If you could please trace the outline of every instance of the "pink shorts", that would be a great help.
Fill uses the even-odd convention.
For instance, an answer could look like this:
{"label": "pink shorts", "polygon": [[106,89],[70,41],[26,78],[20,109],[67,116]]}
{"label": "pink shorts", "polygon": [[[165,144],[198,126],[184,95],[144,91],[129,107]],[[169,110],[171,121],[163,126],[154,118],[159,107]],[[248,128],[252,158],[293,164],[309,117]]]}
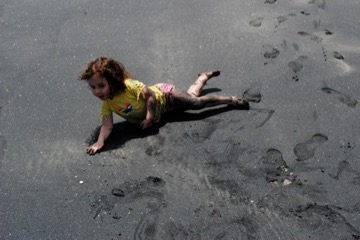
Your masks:
{"label": "pink shorts", "polygon": [[170,111],[174,109],[172,94],[172,91],[174,87],[174,85],[167,83],[159,83],[155,85],[164,93],[166,98],[166,102],[165,111]]}

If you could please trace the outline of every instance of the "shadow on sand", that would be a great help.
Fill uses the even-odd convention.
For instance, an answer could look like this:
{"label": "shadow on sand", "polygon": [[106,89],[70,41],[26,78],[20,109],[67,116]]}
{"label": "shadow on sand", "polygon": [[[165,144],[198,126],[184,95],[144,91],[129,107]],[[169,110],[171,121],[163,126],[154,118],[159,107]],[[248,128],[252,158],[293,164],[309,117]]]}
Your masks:
{"label": "shadow on sand", "polygon": [[[104,147],[101,151],[107,151],[119,148],[128,141],[132,139],[143,138],[149,136],[158,134],[160,128],[169,122],[197,121],[232,110],[240,110],[230,106],[226,106],[224,107],[212,108],[201,111],[191,112],[171,112],[163,115],[161,121],[155,124],[150,128],[145,130],[141,130],[138,125],[129,123],[130,122],[125,121],[114,124],[113,129],[111,134],[108,138]],[[244,98],[251,102],[258,103],[261,101],[261,84],[257,83],[253,83],[243,94],[243,98]],[[100,126],[95,129],[86,142],[90,145],[96,142],[100,131]],[[208,94],[221,91],[220,89],[216,88],[211,88],[202,90],[202,95]],[[268,120],[267,118],[263,124]]]}
{"label": "shadow on sand", "polygon": [[[120,147],[128,141],[133,139],[142,138],[158,134],[160,128],[164,126],[166,123],[177,122],[192,121],[196,121],[200,120],[223,113],[228,111],[237,110],[232,107],[228,106],[224,107],[208,109],[200,112],[175,112],[164,114],[160,122],[155,124],[151,127],[145,130],[140,129],[138,125],[130,123],[126,121],[115,123],[111,134],[106,141],[106,144],[102,150],[103,151],[107,151],[116,149]],[[90,145],[96,142],[100,131],[101,126],[98,126],[92,133],[89,137],[86,142]]]}

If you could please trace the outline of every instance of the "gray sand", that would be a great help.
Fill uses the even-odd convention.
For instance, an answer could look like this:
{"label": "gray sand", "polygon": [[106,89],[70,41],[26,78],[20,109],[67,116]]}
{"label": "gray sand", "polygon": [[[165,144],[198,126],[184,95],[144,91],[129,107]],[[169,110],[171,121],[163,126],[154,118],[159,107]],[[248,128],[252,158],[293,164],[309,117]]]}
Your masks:
{"label": "gray sand", "polygon": [[[360,134],[358,97],[360,72],[359,21],[360,4],[358,0],[275,0],[121,1],[39,1],[4,1],[0,2],[0,85],[0,239],[360,239]],[[87,155],[85,149],[96,136],[99,125],[99,101],[92,96],[85,83],[76,80],[77,75],[87,62],[98,56],[109,56],[122,61],[130,72],[147,84],[166,81],[186,89],[201,71],[220,68],[222,75],[207,82],[206,92],[244,96],[261,102],[252,102],[249,112],[220,108],[168,117],[150,130],[141,131],[117,118],[115,129],[104,151],[94,156]]]}

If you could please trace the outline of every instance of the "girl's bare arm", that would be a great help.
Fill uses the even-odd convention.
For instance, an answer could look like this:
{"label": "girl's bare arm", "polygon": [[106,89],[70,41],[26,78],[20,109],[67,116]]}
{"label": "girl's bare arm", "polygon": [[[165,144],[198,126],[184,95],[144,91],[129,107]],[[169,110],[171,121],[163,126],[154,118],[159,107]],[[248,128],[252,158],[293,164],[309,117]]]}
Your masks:
{"label": "girl's bare arm", "polygon": [[99,136],[97,142],[87,148],[87,152],[90,154],[94,154],[100,150],[104,145],[105,140],[108,138],[112,130],[113,126],[113,118],[112,114],[102,119],[102,127],[101,127]]}
{"label": "girl's bare arm", "polygon": [[154,116],[156,108],[156,103],[157,105],[155,94],[149,88],[145,87],[144,88],[142,91],[142,94],[145,100],[147,108],[146,117],[144,121],[140,123],[140,125],[142,129],[145,129],[151,126],[154,119]]}

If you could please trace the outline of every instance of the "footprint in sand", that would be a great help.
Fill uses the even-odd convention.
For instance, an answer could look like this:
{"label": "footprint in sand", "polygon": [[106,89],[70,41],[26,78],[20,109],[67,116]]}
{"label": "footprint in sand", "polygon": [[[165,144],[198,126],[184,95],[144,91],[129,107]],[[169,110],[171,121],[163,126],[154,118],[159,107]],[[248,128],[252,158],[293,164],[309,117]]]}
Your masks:
{"label": "footprint in sand", "polygon": [[333,32],[327,29],[325,29],[325,35],[333,35]]}
{"label": "footprint in sand", "polygon": [[278,50],[272,46],[270,45],[265,45],[263,46],[265,51],[264,56],[264,57],[268,59],[270,58],[274,58],[278,57],[279,53],[280,54],[279,50]]}
{"label": "footprint in sand", "polygon": [[296,43],[293,43],[293,48],[297,51],[299,51],[300,48],[299,47]]}
{"label": "footprint in sand", "polygon": [[266,151],[266,156],[264,156],[261,160],[261,161],[264,166],[266,173],[266,181],[270,183],[275,183],[282,182],[283,185],[288,185],[294,180],[290,177],[289,172],[289,168],[286,162],[284,161],[282,153],[279,150],[275,149],[270,149]]}
{"label": "footprint in sand", "polygon": [[309,16],[310,14],[310,13],[305,11],[301,11],[301,15],[302,14],[306,16]]}
{"label": "footprint in sand", "polygon": [[266,0],[265,3],[266,4],[273,4],[277,2],[277,0]]}
{"label": "footprint in sand", "polygon": [[278,25],[277,26],[286,21],[287,19],[287,17],[283,16],[279,16],[278,18],[277,16]]}
{"label": "footprint in sand", "polygon": [[344,60],[344,57],[339,53],[335,51],[334,50],[333,55],[334,57],[339,60]]}
{"label": "footprint in sand", "polygon": [[324,0],[312,0],[308,3],[313,4],[314,4],[319,8],[324,10],[326,6],[326,1]]}
{"label": "footprint in sand", "polygon": [[331,94],[332,94],[337,97],[338,100],[343,103],[350,107],[355,108],[356,104],[357,104],[357,100],[354,99],[350,96],[338,91],[328,87],[323,87],[321,90],[326,93]]}
{"label": "footprint in sand", "polygon": [[294,152],[297,157],[297,160],[300,161],[304,161],[314,157],[316,148],[320,146],[320,145],[328,140],[328,137],[323,134],[319,133],[314,135],[313,134],[312,138],[304,142],[297,144],[294,149]]}
{"label": "footprint in sand", "polygon": [[301,56],[299,57],[294,61],[289,62],[288,65],[295,73],[299,72],[303,68],[305,61],[309,58],[306,56]]}
{"label": "footprint in sand", "polygon": [[279,27],[280,24],[288,20],[288,17],[293,17],[297,15],[295,14],[288,14],[287,16],[281,15],[283,16],[279,16],[275,19],[277,19],[277,25],[276,23],[275,28]]}
{"label": "footprint in sand", "polygon": [[261,101],[261,84],[257,83],[255,83],[251,85],[249,89],[246,90],[243,94],[243,98],[248,100],[249,101],[253,102],[258,103]]}
{"label": "footprint in sand", "polygon": [[250,22],[249,24],[253,27],[259,27],[261,26],[264,19],[265,18],[260,17],[256,19],[251,21]]}
{"label": "footprint in sand", "polygon": [[310,37],[311,40],[316,42],[318,43],[322,42],[323,39],[320,37],[313,34],[311,34],[307,32],[303,31],[299,31],[298,34],[301,36],[306,36]]}
{"label": "footprint in sand", "polygon": [[121,213],[126,209],[133,209],[133,207],[129,208],[127,206],[134,204],[137,206],[139,201],[145,202],[145,206],[148,210],[141,219],[140,218],[134,233],[134,239],[155,239],[157,233],[158,219],[162,210],[166,205],[162,188],[165,184],[164,180],[158,177],[148,176],[145,181],[126,182],[117,187],[112,190],[111,195],[106,196],[102,196],[91,205],[95,214],[94,219],[98,217],[102,212],[107,213],[111,213],[113,219],[122,219]]}
{"label": "footprint in sand", "polygon": [[149,146],[145,151],[145,153],[149,156],[157,156],[161,154],[161,150],[160,150],[159,146],[155,145],[153,146]]}
{"label": "footprint in sand", "polygon": [[317,29],[319,29],[317,28],[321,25],[321,21],[319,18],[318,20],[314,20],[313,23],[314,28]]}
{"label": "footprint in sand", "polygon": [[307,32],[303,31],[299,31],[298,34],[301,36],[306,36],[310,37],[310,39],[317,42],[321,42],[322,40],[322,38],[313,34],[311,34]]}
{"label": "footprint in sand", "polygon": [[282,48],[282,49],[286,51],[288,49],[288,45],[287,40],[284,39],[280,45]]}
{"label": "footprint in sand", "polygon": [[[288,49],[288,42],[285,40],[284,39],[280,45],[285,51]],[[293,50],[299,51],[300,48],[299,48],[298,44],[294,43],[293,42],[292,47],[295,49]]]}
{"label": "footprint in sand", "polygon": [[295,75],[293,77],[294,80],[296,81],[300,80],[299,79],[297,75],[297,74],[304,66],[305,61],[309,58],[306,56],[300,56],[294,61],[292,61],[288,63],[288,67],[293,71]]}

